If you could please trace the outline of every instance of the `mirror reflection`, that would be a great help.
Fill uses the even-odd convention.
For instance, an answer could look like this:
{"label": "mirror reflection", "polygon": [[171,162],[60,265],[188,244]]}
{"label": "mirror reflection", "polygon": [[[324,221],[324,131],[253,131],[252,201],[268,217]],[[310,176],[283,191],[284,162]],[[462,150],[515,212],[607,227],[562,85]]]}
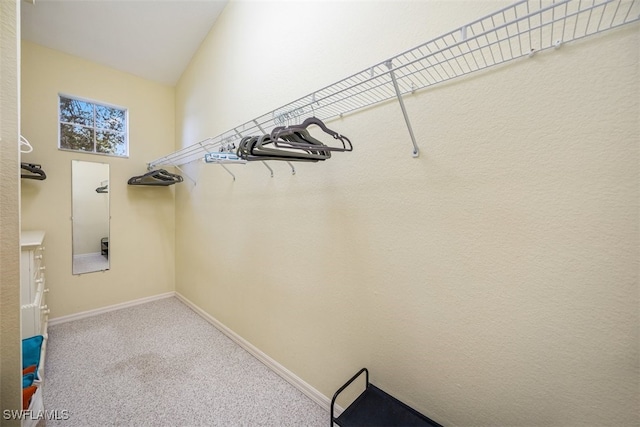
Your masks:
{"label": "mirror reflection", "polygon": [[72,258],[73,262],[72,271],[74,275],[92,272],[108,270],[110,266],[109,259],[110,255],[109,248],[109,164],[76,160],[72,160]]}

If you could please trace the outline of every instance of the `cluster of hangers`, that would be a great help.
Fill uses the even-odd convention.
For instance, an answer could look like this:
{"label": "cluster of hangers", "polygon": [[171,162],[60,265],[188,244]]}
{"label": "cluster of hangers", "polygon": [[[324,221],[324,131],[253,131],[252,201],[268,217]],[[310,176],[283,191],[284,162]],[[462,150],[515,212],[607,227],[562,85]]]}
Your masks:
{"label": "cluster of hangers", "polygon": [[163,169],[158,169],[146,173],[142,175],[133,177],[128,180],[128,185],[158,186],[169,186],[183,181],[182,176],[175,174],[169,172]]}
{"label": "cluster of hangers", "polygon": [[[95,191],[98,193],[109,193],[109,185],[107,180],[107,183],[96,188]],[[101,183],[102,184],[105,182]]]}
{"label": "cluster of hangers", "polygon": [[[47,176],[45,172],[42,169],[41,165],[31,163],[21,162],[21,178],[37,180],[45,180]],[[30,153],[33,151],[33,147],[29,142],[24,136],[20,135],[19,146],[21,153]]]}
{"label": "cluster of hangers", "polygon": [[[210,153],[205,156],[205,161],[211,163],[243,163],[247,161],[260,161],[269,160],[315,162],[321,161],[331,158],[331,152],[345,152],[354,150],[348,138],[329,128],[319,119],[315,117],[309,117],[301,125],[282,126],[274,128],[270,133],[257,136],[249,136],[242,138],[234,153],[225,152],[215,153]],[[308,129],[312,125],[317,126],[325,133],[333,138],[333,144],[328,145],[312,136]],[[224,147],[222,151],[228,151],[228,147]]]}
{"label": "cluster of hangers", "polygon": [[[219,152],[206,153],[204,160],[209,163],[240,163],[245,163],[249,161],[262,161],[269,160],[313,162],[323,161],[330,158],[332,152],[346,152],[354,150],[349,138],[329,128],[319,119],[315,117],[309,117],[302,124],[298,125],[276,127],[270,133],[257,136],[249,136],[242,138],[237,147],[234,143],[221,146]],[[131,177],[128,181],[128,185],[168,186],[183,181],[182,176],[168,172],[162,168],[148,172],[143,175]],[[317,126],[326,134],[333,138],[333,143],[329,145],[312,136],[308,130],[309,126]]]}

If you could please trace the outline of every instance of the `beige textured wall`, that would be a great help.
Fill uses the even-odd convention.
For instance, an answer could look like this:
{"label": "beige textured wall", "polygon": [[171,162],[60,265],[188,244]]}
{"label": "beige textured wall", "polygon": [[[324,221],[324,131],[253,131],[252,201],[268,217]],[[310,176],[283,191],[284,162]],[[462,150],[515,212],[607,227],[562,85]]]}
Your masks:
{"label": "beige textured wall", "polygon": [[[20,5],[17,0],[0,2],[0,167],[0,410],[16,410],[21,408],[21,369],[19,277],[19,234],[20,226],[19,207],[20,203],[19,182],[19,162],[18,143],[20,124],[19,112],[20,108],[19,96],[20,80],[19,17]],[[20,425],[19,421],[6,420],[0,416],[0,425]]]}
{"label": "beige textured wall", "polygon": [[[390,103],[331,122],[333,127],[351,138],[356,149],[320,164],[297,164],[294,177],[286,164],[273,163],[275,178],[260,164],[234,167],[236,182],[219,166],[193,163],[186,169],[198,182],[178,187],[176,199],[176,290],[329,397],[359,367],[369,366],[375,383],[445,425],[633,426],[639,423],[638,211],[639,73],[638,25],[571,44],[408,97],[406,102],[423,155],[411,158],[411,145],[398,105]],[[183,146],[218,133],[481,16],[511,2],[231,2],[176,87],[178,144]]]}
{"label": "beige textured wall", "polygon": [[[53,318],[174,290],[174,190],[170,188],[148,188],[127,186],[128,178],[146,173],[146,162],[172,150],[174,142],[174,88],[149,81],[24,41],[22,47],[22,131],[34,147],[34,151],[24,157],[28,161],[41,164],[48,177],[45,181],[22,182],[22,229],[44,229],[47,234],[47,283],[50,289],[48,304]],[[109,163],[110,167],[111,251],[109,271],[76,276],[71,275],[71,159]],[[129,108],[129,128],[130,158],[122,158],[57,150],[57,113],[59,93],[91,99]]]}

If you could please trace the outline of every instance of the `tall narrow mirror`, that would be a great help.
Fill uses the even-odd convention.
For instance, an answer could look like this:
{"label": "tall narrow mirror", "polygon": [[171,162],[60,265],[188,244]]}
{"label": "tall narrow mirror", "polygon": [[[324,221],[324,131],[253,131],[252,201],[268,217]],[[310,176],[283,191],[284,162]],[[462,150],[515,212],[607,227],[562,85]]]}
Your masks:
{"label": "tall narrow mirror", "polygon": [[109,164],[76,160],[72,160],[72,271],[74,275],[106,270],[110,269],[109,226],[110,219],[109,198]]}

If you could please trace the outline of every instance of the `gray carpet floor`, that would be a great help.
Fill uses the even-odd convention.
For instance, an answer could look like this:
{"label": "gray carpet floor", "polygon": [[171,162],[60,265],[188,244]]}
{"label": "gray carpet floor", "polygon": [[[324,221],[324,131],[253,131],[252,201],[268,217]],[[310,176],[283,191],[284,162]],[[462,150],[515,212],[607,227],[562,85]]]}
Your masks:
{"label": "gray carpet floor", "polygon": [[327,426],[329,413],[300,392],[175,298],[169,298],[49,327],[45,369],[44,402],[46,410],[68,411],[68,420],[48,420],[47,426],[315,426]]}

